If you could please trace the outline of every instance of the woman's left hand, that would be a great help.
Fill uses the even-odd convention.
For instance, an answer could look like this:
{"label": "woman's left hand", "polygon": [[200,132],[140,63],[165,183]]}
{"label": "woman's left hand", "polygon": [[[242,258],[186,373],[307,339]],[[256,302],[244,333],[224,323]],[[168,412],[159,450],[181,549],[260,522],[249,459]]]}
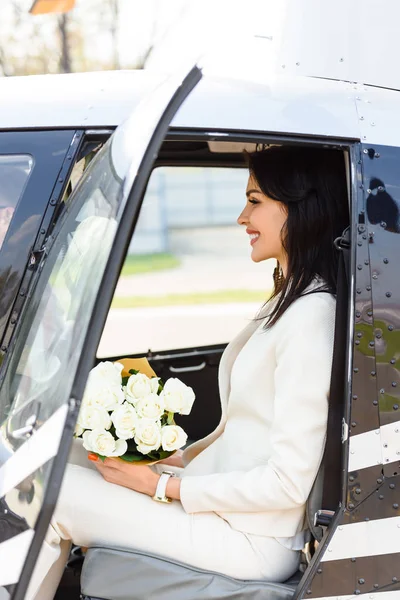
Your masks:
{"label": "woman's left hand", "polygon": [[154,496],[159,476],[146,465],[131,464],[117,458],[106,458],[103,463],[96,455],[89,454],[90,458],[94,463],[96,468],[107,482],[123,486],[141,493]]}

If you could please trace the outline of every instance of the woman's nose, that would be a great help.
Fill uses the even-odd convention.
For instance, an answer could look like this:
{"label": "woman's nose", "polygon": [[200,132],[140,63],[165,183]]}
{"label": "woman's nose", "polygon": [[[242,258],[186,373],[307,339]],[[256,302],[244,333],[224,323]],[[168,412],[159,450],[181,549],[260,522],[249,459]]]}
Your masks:
{"label": "woman's nose", "polygon": [[243,209],[238,218],[237,219],[237,223],[240,225],[245,225],[249,222],[248,221],[246,214],[246,209]]}

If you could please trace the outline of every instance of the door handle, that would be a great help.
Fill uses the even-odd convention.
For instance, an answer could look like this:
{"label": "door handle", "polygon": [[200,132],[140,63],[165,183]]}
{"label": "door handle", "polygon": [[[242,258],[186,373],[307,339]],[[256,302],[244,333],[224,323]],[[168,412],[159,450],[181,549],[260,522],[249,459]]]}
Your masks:
{"label": "door handle", "polygon": [[176,367],[170,366],[169,369],[171,372],[176,373],[188,372],[195,371],[199,371],[205,368],[206,364],[206,362],[205,361],[197,365],[196,365],[185,367]]}
{"label": "door handle", "polygon": [[28,438],[32,435],[37,419],[37,415],[31,415],[26,421],[25,426],[14,430],[9,433],[10,437],[17,439],[24,439]]}

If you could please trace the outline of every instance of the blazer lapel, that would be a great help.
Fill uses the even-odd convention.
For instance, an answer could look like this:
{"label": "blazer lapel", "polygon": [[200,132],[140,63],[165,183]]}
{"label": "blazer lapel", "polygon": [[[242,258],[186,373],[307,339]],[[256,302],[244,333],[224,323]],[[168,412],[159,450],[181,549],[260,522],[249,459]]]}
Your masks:
{"label": "blazer lapel", "polygon": [[232,367],[240,351],[259,325],[261,321],[251,321],[227,346],[221,358],[219,369],[219,387],[221,407],[221,418],[220,422],[214,431],[204,438],[192,444],[184,451],[183,460],[184,464],[187,464],[214,441],[223,431],[226,421],[226,414],[230,391],[230,383]]}
{"label": "blazer lapel", "polygon": [[231,373],[233,365],[239,353],[243,347],[260,324],[260,321],[256,321],[252,320],[227,346],[223,355],[222,356],[219,367],[219,387],[222,415],[220,420],[225,422],[226,414],[230,391]]}

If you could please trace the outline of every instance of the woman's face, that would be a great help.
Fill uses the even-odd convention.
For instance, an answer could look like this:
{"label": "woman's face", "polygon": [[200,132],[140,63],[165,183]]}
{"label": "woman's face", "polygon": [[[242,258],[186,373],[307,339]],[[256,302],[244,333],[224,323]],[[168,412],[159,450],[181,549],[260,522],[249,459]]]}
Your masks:
{"label": "woman's face", "polygon": [[246,191],[247,201],[245,207],[237,219],[238,224],[246,226],[246,232],[249,236],[249,242],[252,248],[251,257],[254,262],[259,262],[267,259],[274,258],[279,261],[283,269],[286,263],[285,254],[281,240],[281,231],[286,221],[287,215],[284,205],[277,201],[270,198],[262,193],[254,177],[250,175]]}

